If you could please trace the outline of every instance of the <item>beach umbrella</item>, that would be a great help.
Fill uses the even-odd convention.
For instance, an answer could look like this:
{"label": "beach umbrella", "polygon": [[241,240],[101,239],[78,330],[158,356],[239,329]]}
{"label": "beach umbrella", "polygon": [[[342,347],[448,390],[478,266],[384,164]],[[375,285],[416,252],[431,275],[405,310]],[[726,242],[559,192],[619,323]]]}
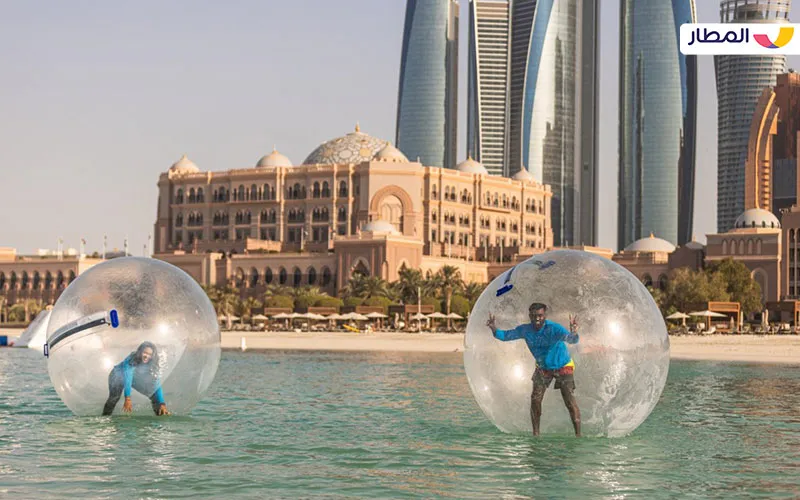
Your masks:
{"label": "beach umbrella", "polygon": [[354,317],[352,319],[356,320],[357,321],[365,321],[370,319],[370,318],[364,315],[358,314],[359,313],[354,313]]}
{"label": "beach umbrella", "polygon": [[274,314],[273,319],[290,319],[291,316],[289,314],[285,313],[279,313],[275,315]]}
{"label": "beach umbrella", "polygon": [[707,328],[710,329],[710,323],[712,317],[726,317],[726,315],[718,313],[708,310],[696,312],[689,312],[689,316],[702,317],[706,318]]}
{"label": "beach umbrella", "polygon": [[367,314],[366,313],[366,317],[372,319],[383,319],[388,318],[388,316],[384,314],[377,312],[372,312]]}
{"label": "beach umbrella", "polygon": [[463,316],[453,312],[452,312],[450,313],[449,314],[445,316],[450,319],[464,319]]}
{"label": "beach umbrella", "polygon": [[685,320],[691,316],[685,314],[681,312],[676,312],[666,317],[665,319],[670,320],[676,320],[678,319],[682,320],[682,325],[685,326]]}
{"label": "beach umbrella", "polygon": [[337,313],[334,313],[326,317],[329,320],[339,320],[343,319],[343,316]]}
{"label": "beach umbrella", "polygon": [[428,319],[428,316],[424,316],[426,315],[420,313],[416,313],[409,318],[418,320],[427,319]]}
{"label": "beach umbrella", "polygon": [[426,316],[427,318],[434,319],[444,319],[448,318],[448,316],[440,312],[435,312]]}
{"label": "beach umbrella", "polygon": [[314,320],[325,320],[328,319],[324,316],[320,314],[314,313],[307,313],[306,317],[309,319]]}
{"label": "beach umbrella", "polygon": [[254,316],[253,315],[252,320],[257,321],[265,321],[269,318],[268,317],[262,314],[258,314]]}

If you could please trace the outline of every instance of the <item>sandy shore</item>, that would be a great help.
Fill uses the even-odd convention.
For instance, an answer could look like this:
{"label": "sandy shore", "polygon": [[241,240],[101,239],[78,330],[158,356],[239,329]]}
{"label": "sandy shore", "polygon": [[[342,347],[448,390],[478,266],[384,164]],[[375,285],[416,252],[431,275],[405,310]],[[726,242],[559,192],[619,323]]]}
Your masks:
{"label": "sandy shore", "polygon": [[[367,334],[332,332],[309,333],[279,332],[222,332],[222,349],[240,350],[243,337],[247,350],[289,350],[344,351],[418,352],[441,353],[464,352],[464,334],[399,333],[377,333]],[[671,359],[800,364],[800,336],[715,335],[711,336],[689,336],[671,337]],[[0,335],[7,335],[12,340],[21,334],[21,329],[0,329]]]}

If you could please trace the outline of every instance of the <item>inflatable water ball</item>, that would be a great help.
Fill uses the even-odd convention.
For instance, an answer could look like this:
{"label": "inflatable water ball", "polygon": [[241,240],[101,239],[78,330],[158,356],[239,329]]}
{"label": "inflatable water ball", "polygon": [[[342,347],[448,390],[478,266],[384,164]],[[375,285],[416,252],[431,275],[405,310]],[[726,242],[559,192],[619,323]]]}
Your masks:
{"label": "inflatable water ball", "polygon": [[121,414],[150,415],[167,413],[186,414],[200,400],[214,379],[220,359],[220,334],[216,312],[206,294],[191,276],[171,264],[151,258],[125,257],[110,260],[94,266],[83,273],[61,294],[50,315],[45,350],[50,378],[60,398],[77,415]]}
{"label": "inflatable water ball", "polygon": [[[582,435],[623,436],[635,430],[651,413],[664,388],[669,368],[669,339],[661,313],[645,286],[630,272],[611,260],[586,252],[570,250],[556,250],[537,255],[508,270],[491,282],[479,298],[470,314],[465,340],[464,366],[469,383],[479,407],[500,430],[511,433],[528,433],[532,432],[531,399],[536,362],[524,339],[503,341],[496,338],[487,324],[490,315],[494,316],[496,329],[511,330],[520,325],[531,324],[529,308],[534,302],[547,305],[547,320],[561,325],[569,331],[570,315],[577,316],[578,343],[559,342],[548,355],[562,356],[561,363],[571,358],[574,365],[574,392],[580,412]],[[545,392],[540,427],[540,434],[572,434],[573,425],[560,390],[554,390],[554,381]]]}

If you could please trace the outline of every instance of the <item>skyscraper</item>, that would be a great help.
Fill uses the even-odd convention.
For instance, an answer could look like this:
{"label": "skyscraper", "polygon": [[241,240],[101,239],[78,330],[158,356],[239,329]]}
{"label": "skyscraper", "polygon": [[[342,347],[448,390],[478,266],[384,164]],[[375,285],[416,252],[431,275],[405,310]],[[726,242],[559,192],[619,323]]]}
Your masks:
{"label": "skyscraper", "polygon": [[491,175],[507,175],[509,171],[505,170],[506,132],[507,122],[506,118],[509,44],[509,0],[470,0],[470,21],[468,95],[468,129],[467,146],[468,154],[483,164]]}
{"label": "skyscraper", "polygon": [[511,48],[509,73],[507,162],[508,174],[513,174],[525,167],[538,181],[551,185],[553,193],[551,210],[555,245],[582,244],[596,244],[596,118],[597,95],[596,74],[597,0],[514,0],[511,5]]}
{"label": "skyscraper", "polygon": [[682,24],[696,22],[694,0],[622,0],[620,14],[620,80],[618,245],[620,249],[651,233],[674,244],[683,244],[691,239],[693,207],[697,80],[696,57],[680,54],[679,31]]}
{"label": "skyscraper", "polygon": [[396,139],[397,147],[412,160],[418,158],[426,165],[453,168],[456,160],[457,126],[457,58],[459,5],[453,0],[408,0],[405,21],[399,82]]}
{"label": "skyscraper", "polygon": [[[735,220],[745,209],[745,168],[751,121],[759,98],[764,88],[775,86],[776,76],[786,71],[786,59],[784,55],[764,56],[738,56],[727,55],[714,57],[718,103],[718,178],[717,201],[717,232],[725,232],[732,228]],[[791,0],[721,0],[720,5],[721,23],[787,23]]]}

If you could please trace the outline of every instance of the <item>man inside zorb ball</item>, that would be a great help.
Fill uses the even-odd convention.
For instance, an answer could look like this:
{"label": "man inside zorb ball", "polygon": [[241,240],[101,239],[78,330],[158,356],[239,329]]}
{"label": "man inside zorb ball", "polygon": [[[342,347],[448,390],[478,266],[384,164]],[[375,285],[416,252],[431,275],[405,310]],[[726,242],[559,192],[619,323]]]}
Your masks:
{"label": "man inside zorb ball", "polygon": [[487,324],[496,339],[503,341],[524,340],[536,361],[536,367],[533,377],[533,390],[531,396],[531,415],[534,435],[538,437],[542,411],[542,403],[547,387],[555,380],[554,389],[560,390],[565,405],[568,410],[576,435],[580,438],[580,411],[575,397],[574,364],[565,342],[576,344],[580,340],[577,331],[577,316],[570,315],[569,331],[558,323],[546,319],[548,305],[534,301],[528,308],[530,323],[520,325],[510,330],[503,330],[496,327],[494,315],[489,314]]}

